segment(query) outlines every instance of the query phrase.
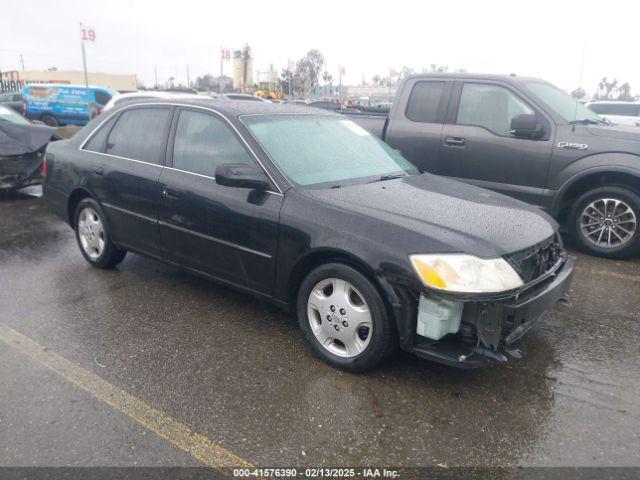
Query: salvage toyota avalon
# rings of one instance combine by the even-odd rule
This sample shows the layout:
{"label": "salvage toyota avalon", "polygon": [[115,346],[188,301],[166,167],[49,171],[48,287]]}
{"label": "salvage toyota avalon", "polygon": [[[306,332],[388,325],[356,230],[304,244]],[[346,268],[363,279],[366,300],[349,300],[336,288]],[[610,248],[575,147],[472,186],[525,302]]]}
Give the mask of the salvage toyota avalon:
{"label": "salvage toyota avalon", "polygon": [[463,368],[495,365],[522,354],[513,343],[558,302],[564,302],[576,261],[565,253],[556,223],[539,209],[495,193],[418,171],[397,152],[342,115],[300,106],[204,99],[153,100],[128,103],[93,120],[73,138],[52,144],[47,148],[44,193],[50,208],[74,228],[82,256],[95,267],[110,268],[121,262],[128,251],[150,256],[263,298],[296,313],[299,324],[316,355],[332,365],[350,371],[362,371],[380,365],[398,346],[420,357]]}

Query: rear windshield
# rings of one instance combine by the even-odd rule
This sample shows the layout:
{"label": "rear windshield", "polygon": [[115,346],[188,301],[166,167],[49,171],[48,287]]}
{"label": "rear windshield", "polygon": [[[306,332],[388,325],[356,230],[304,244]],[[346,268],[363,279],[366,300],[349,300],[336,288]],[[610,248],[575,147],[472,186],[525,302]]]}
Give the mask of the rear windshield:
{"label": "rear windshield", "polygon": [[315,186],[320,188],[347,184],[360,183],[386,174],[415,173],[415,168],[396,151],[349,119],[338,116],[304,114],[292,115],[254,115],[241,117],[251,132],[279,168],[297,185],[310,187]]}

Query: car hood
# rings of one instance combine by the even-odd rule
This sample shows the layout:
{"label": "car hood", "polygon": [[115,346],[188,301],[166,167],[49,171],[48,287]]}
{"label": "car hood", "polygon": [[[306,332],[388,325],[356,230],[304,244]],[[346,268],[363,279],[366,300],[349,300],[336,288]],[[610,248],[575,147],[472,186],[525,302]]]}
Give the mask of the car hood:
{"label": "car hood", "polygon": [[[485,258],[502,256],[530,247],[551,237],[558,229],[557,223],[549,216],[539,209],[509,197],[463,183],[428,174],[423,174],[367,184],[322,190],[308,190],[304,193],[315,199],[356,216],[348,230],[373,241],[379,241],[381,235],[395,246],[409,249],[408,253],[462,252]],[[401,235],[403,231],[415,235]],[[414,239],[407,243],[408,236]]]}
{"label": "car hood", "polygon": [[596,136],[619,140],[640,142],[640,130],[638,127],[615,124],[616,125],[592,126],[585,127],[588,131],[588,132]]}

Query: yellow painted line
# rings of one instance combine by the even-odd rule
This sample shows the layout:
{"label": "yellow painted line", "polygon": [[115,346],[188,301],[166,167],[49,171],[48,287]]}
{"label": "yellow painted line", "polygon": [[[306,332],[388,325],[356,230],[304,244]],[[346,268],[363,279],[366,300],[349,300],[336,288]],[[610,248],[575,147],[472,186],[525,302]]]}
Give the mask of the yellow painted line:
{"label": "yellow painted line", "polygon": [[640,282],[640,275],[629,274],[621,273],[607,270],[593,269],[588,270],[593,274],[596,275],[627,280],[635,282]]}
{"label": "yellow painted line", "polygon": [[31,358],[37,363],[51,370],[94,397],[126,415],[147,429],[155,433],[178,448],[188,453],[204,464],[212,468],[235,467],[252,468],[252,464],[200,434],[192,431],[186,426],[153,407],[111,384],[91,372],[48,350],[33,340],[0,322],[0,340]]}

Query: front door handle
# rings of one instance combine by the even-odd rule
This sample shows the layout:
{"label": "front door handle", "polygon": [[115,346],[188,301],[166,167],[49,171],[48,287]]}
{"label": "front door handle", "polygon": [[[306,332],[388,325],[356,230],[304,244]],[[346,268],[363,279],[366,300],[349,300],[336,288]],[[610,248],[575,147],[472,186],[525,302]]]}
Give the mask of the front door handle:
{"label": "front door handle", "polygon": [[103,176],[104,174],[104,169],[103,167],[100,167],[96,168],[95,171],[94,171],[96,175]]}
{"label": "front door handle", "polygon": [[464,147],[466,144],[466,139],[461,137],[447,137],[444,142],[446,146],[457,147]]}
{"label": "front door handle", "polygon": [[177,192],[167,187],[163,187],[162,190],[162,195],[163,197],[171,200],[175,200],[179,199],[179,196]]}

